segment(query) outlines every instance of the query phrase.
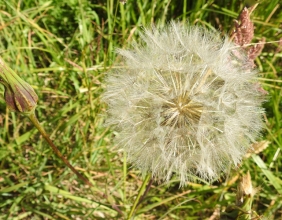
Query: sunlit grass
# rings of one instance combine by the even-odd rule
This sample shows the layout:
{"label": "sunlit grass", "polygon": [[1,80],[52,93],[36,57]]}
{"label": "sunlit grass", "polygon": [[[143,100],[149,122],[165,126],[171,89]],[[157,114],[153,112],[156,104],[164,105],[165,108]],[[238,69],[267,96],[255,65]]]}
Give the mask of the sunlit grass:
{"label": "sunlit grass", "polygon": [[[149,26],[153,24],[163,25],[171,19],[188,20],[190,24],[198,24],[228,33],[233,24],[233,19],[237,17],[244,5],[241,1],[186,1],[129,0],[123,5],[117,0],[95,1],[77,0],[73,1],[61,0],[48,1],[44,0],[10,1],[0,0],[1,5],[0,14],[0,56],[23,78],[32,85],[39,97],[39,101],[36,114],[55,143],[75,168],[85,175],[94,186],[91,190],[80,181],[55,155],[28,119],[7,109],[2,94],[0,97],[0,194],[0,219],[114,219],[124,219],[129,213],[143,181],[139,172],[126,163],[126,156],[116,151],[112,138],[114,134],[111,129],[103,126],[106,107],[99,99],[104,87],[103,81],[108,69],[117,67],[113,66],[116,59],[115,48],[126,47],[134,40],[138,41],[138,31],[142,30],[143,25]],[[229,175],[212,184],[202,182],[188,183],[186,187],[179,189],[179,181],[173,178],[169,185],[153,184],[146,197],[136,209],[136,219],[209,219],[219,206],[222,212],[229,205],[234,205],[236,198],[236,183],[240,173],[251,172],[253,186],[260,188],[254,199],[253,209],[261,216],[271,219],[281,219],[282,196],[281,167],[282,132],[281,119],[282,56],[277,43],[266,44],[262,54],[257,58],[256,63],[260,72],[260,79],[264,88],[268,93],[268,101],[264,103],[265,110],[266,128],[260,140],[267,140],[271,143],[264,151],[244,161],[239,169],[231,171]],[[278,0],[262,2],[251,15],[256,26],[254,43],[265,36],[267,42],[279,40],[282,36],[281,22],[282,16],[281,6]],[[2,93],[5,89],[1,86]]]}

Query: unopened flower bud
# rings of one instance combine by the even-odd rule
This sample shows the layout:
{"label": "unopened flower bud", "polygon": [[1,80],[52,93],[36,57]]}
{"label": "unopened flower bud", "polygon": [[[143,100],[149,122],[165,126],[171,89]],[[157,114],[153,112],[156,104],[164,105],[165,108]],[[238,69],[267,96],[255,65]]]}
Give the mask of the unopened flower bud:
{"label": "unopened flower bud", "polygon": [[[242,176],[242,177],[238,185],[238,188],[236,197],[237,205],[240,206],[247,200],[253,197],[256,192],[252,185],[250,173],[248,171],[247,174]],[[249,208],[251,208],[250,206]]]}
{"label": "unopened flower bud", "polygon": [[5,89],[4,98],[8,107],[13,111],[17,111],[21,113],[28,113],[32,111],[33,111],[36,106],[38,100],[38,96],[30,85],[19,77],[13,70],[6,65],[4,61],[0,58],[0,83],[2,83],[5,87]]}
{"label": "unopened flower bud", "polygon": [[245,220],[249,220],[254,219],[255,213],[252,209],[252,204],[255,193],[256,195],[257,189],[253,188],[251,180],[250,172],[247,172],[247,174],[242,176],[239,183],[238,184],[236,198],[236,205],[231,205],[226,208],[225,212],[221,213],[221,218],[219,219],[228,219]]}

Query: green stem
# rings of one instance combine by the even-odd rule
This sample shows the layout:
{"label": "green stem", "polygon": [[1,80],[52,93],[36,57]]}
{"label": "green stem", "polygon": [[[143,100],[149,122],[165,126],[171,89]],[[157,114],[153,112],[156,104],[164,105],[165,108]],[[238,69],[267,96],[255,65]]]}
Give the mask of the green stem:
{"label": "green stem", "polygon": [[83,182],[91,187],[93,187],[92,183],[90,183],[88,179],[87,179],[78,172],[69,162],[62,154],[59,150],[54,144],[47,134],[44,129],[40,124],[35,114],[34,109],[31,113],[27,114],[27,116],[38,130],[44,138],[48,143],[55,153],[65,164],[69,168],[73,171],[72,172],[76,174],[78,178],[82,180]]}
{"label": "green stem", "polygon": [[132,207],[129,214],[127,219],[130,220],[132,217],[141,197],[141,196],[143,193],[146,187],[146,185],[151,178],[151,174],[147,174],[144,181],[143,182],[141,187],[136,198]]}

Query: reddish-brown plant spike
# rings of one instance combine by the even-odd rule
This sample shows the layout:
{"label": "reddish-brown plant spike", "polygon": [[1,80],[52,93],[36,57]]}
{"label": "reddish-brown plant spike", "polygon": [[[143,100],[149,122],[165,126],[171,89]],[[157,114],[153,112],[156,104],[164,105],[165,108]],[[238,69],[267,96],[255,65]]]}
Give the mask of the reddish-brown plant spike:
{"label": "reddish-brown plant spike", "polygon": [[281,50],[282,52],[282,38],[280,38],[278,44],[278,46],[275,52],[276,54],[280,52]]}
{"label": "reddish-brown plant spike", "polygon": [[[263,39],[259,41],[258,44],[257,44],[253,46],[248,49],[248,57],[250,62],[253,62],[255,62],[254,61],[257,56],[259,56],[262,51],[262,50],[264,47],[266,39],[265,38],[261,38]],[[253,67],[254,65],[254,63],[253,63]]]}
{"label": "reddish-brown plant spike", "polygon": [[252,12],[254,8],[254,7],[249,8],[249,9],[245,7],[240,14],[238,20],[239,21],[235,20],[235,28],[232,34],[231,35],[231,39],[233,39],[233,42],[237,44],[238,45],[243,46],[246,44],[250,43],[253,38],[254,34],[254,26],[250,19],[250,12]]}
{"label": "reddish-brown plant spike", "polygon": [[263,38],[257,45],[249,47],[250,48],[245,47],[252,41],[254,34],[254,25],[250,18],[250,14],[253,12],[257,5],[257,4],[249,8],[245,7],[240,14],[238,18],[238,22],[236,19],[234,26],[235,24],[235,27],[231,35],[231,38],[234,43],[242,47],[247,52],[248,58],[248,63],[252,69],[253,67],[254,69],[255,65],[254,62],[255,58],[259,55],[264,47],[265,39]]}

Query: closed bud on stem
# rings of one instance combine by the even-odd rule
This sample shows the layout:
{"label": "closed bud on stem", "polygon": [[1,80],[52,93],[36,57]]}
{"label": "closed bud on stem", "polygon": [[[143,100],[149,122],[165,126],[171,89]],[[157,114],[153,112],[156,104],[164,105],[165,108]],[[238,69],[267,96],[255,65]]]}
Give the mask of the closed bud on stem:
{"label": "closed bud on stem", "polygon": [[252,185],[250,173],[249,172],[245,175],[243,175],[238,185],[237,193],[236,198],[236,205],[240,208],[238,214],[237,219],[240,220],[247,220],[252,219],[252,206],[253,198],[256,192],[256,188],[255,190]]}
{"label": "closed bud on stem", "polygon": [[8,107],[13,111],[25,114],[31,121],[48,143],[55,153],[84,183],[90,186],[93,186],[89,181],[76,170],[62,154],[49,137],[42,126],[40,124],[35,115],[35,110],[38,100],[38,96],[30,85],[19,77],[11,68],[6,65],[4,61],[0,57],[0,83],[4,85],[5,89],[4,98]]}
{"label": "closed bud on stem", "polygon": [[232,205],[228,206],[225,212],[221,213],[221,218],[219,219],[224,219],[245,220],[258,219],[255,217],[258,217],[257,213],[253,210],[252,209],[252,204],[254,197],[254,196],[257,192],[257,189],[256,189],[252,186],[251,177],[250,173],[248,171],[247,174],[242,176],[238,184],[236,196],[236,205]]}
{"label": "closed bud on stem", "polygon": [[4,100],[5,98],[6,103],[10,110],[22,113],[28,113],[32,112],[35,108],[38,100],[38,96],[30,85],[19,77],[11,68],[6,65],[4,61],[0,58],[0,83],[2,83],[5,87]]}

